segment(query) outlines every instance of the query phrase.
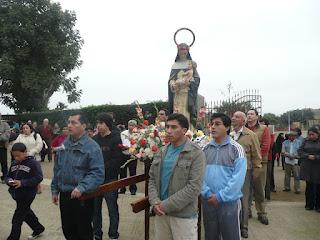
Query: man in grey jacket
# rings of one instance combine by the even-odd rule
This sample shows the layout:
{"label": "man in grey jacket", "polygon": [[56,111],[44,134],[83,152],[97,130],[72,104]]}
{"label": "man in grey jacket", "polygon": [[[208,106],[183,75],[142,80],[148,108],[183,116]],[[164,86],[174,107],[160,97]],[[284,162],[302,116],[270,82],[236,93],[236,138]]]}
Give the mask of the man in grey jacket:
{"label": "man in grey jacket", "polygon": [[149,201],[156,215],[155,220],[155,236],[157,240],[166,239],[168,240],[173,239],[197,239],[197,200],[200,193],[203,179],[205,157],[200,147],[190,141],[185,135],[189,127],[188,119],[183,115],[178,113],[174,113],[168,117],[166,125],[166,131],[170,143],[159,150],[155,156],[149,173],[150,177],[149,184]]}

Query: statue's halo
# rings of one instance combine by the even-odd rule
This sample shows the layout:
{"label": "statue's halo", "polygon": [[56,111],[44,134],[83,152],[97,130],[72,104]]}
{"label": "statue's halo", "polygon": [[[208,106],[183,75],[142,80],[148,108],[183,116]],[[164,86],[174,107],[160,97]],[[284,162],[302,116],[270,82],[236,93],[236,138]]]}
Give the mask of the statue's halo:
{"label": "statue's halo", "polygon": [[177,30],[174,35],[174,41],[177,46],[179,45],[176,40],[176,36],[180,31],[185,30],[189,31],[192,35],[193,36],[193,40],[191,44],[187,46],[191,47],[194,43],[195,41],[195,35],[191,29],[187,28],[181,28]]}

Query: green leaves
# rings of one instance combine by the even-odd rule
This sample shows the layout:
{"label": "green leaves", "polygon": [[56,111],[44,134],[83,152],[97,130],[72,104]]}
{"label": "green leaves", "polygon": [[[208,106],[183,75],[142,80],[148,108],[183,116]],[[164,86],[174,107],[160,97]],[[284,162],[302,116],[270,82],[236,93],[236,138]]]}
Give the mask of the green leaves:
{"label": "green leaves", "polygon": [[41,111],[47,109],[48,102],[53,93],[62,87],[68,97],[69,103],[79,101],[83,91],[77,89],[76,85],[78,78],[69,78],[68,75],[73,70],[81,66],[80,53],[83,42],[78,30],[74,29],[76,21],[76,16],[74,12],[68,11],[63,11],[58,3],[52,3],[48,0],[2,0],[0,6],[0,98],[4,104],[12,108],[17,112]]}

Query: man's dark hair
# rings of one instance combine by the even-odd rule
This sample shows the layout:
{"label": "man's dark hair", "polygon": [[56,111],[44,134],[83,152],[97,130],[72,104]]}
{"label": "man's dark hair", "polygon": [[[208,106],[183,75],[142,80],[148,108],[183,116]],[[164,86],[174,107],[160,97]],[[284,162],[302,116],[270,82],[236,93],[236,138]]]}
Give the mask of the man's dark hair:
{"label": "man's dark hair", "polygon": [[113,121],[113,117],[108,113],[104,112],[99,114],[98,113],[97,120],[97,121],[104,122],[106,124],[110,131],[112,130]]}
{"label": "man's dark hair", "polygon": [[214,119],[219,118],[222,120],[223,124],[225,127],[229,127],[229,131],[228,129],[227,133],[229,136],[231,125],[231,121],[230,117],[223,113],[213,113],[210,119],[210,121],[211,123]]}
{"label": "man's dark hair", "polygon": [[159,112],[162,111],[164,111],[166,116],[168,116],[168,111],[165,109],[160,109]]}
{"label": "man's dark hair", "polygon": [[11,151],[25,152],[26,151],[26,147],[25,144],[18,142],[20,143],[15,143],[12,147]]}
{"label": "man's dark hair", "polygon": [[254,111],[257,116],[259,116],[259,115],[258,111],[254,108],[249,109],[247,112],[252,111]]}
{"label": "man's dark hair", "polygon": [[188,119],[182,114],[178,113],[174,113],[169,115],[167,121],[169,121],[176,120],[182,128],[190,129],[189,128],[189,124]]}
{"label": "man's dark hair", "polygon": [[74,112],[69,115],[71,116],[75,116],[79,115],[79,120],[81,124],[88,124],[88,120],[86,116],[85,116],[83,112],[77,111],[78,112]]}
{"label": "man's dark hair", "polygon": [[311,132],[315,133],[319,135],[319,129],[317,127],[313,126],[308,129],[308,135],[309,133],[310,132]]}
{"label": "man's dark hair", "polygon": [[302,132],[300,128],[296,128],[295,131],[299,137],[300,136],[302,135]]}

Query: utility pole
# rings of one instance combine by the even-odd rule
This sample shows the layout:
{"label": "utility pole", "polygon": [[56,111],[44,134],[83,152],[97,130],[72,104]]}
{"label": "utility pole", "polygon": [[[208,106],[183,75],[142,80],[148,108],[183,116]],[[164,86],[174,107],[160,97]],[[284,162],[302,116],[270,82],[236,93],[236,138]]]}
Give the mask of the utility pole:
{"label": "utility pole", "polygon": [[290,120],[290,110],[288,113],[288,131],[290,132],[291,131]]}

